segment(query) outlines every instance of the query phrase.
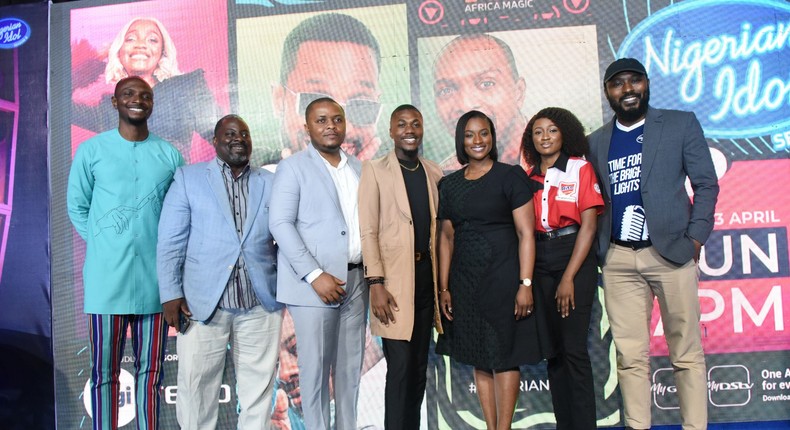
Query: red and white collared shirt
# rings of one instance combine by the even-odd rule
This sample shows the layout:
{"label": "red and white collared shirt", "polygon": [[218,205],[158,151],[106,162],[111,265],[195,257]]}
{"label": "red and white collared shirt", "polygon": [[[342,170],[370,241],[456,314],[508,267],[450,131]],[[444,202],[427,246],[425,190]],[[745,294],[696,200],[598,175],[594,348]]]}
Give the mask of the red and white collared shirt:
{"label": "red and white collared shirt", "polygon": [[604,211],[604,204],[599,185],[592,164],[585,160],[577,157],[569,157],[562,152],[554,165],[548,169],[545,176],[541,174],[539,166],[535,166],[527,171],[528,176],[535,182],[534,204],[536,221],[535,225],[536,231],[545,232],[581,224],[581,213],[589,208],[596,207],[599,215]]}

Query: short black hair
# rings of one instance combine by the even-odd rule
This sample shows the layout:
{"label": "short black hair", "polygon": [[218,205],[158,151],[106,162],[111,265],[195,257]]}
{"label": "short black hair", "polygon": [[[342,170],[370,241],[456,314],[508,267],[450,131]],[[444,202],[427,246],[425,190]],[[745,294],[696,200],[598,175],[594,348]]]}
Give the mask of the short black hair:
{"label": "short black hair", "polygon": [[116,83],[113,94],[116,98],[120,97],[117,94],[122,85],[129,81],[133,80],[142,82],[152,90],[151,85],[141,77],[134,75],[132,76],[128,76],[121,79]]}
{"label": "short black hair", "polygon": [[381,61],[381,56],[379,44],[369,29],[357,19],[347,15],[335,13],[327,13],[311,17],[298,24],[287,36],[284,42],[281,60],[280,83],[286,86],[289,76],[296,66],[296,56],[299,48],[303,43],[311,41],[348,42],[368,47],[373,51],[378,70],[380,73]]}
{"label": "short black hair", "polygon": [[421,115],[423,115],[422,114],[419,109],[414,106],[410,104],[402,104],[394,109],[391,114],[390,118],[390,122],[394,118],[396,114],[403,111],[410,110],[415,111]]}
{"label": "short black hair", "polygon": [[457,122],[455,138],[456,146],[456,153],[457,161],[462,165],[468,164],[469,160],[464,148],[465,130],[468,121],[473,118],[478,118],[486,120],[488,122],[492,140],[492,148],[488,156],[494,161],[496,161],[498,157],[498,153],[496,141],[496,132],[492,120],[486,115],[480,111],[472,110],[462,115]]}
{"label": "short black hair", "polygon": [[522,136],[521,144],[522,156],[527,164],[534,166],[540,166],[540,155],[535,146],[532,139],[532,134],[534,125],[537,120],[542,118],[546,118],[552,121],[559,129],[562,135],[562,146],[561,151],[569,156],[580,157],[587,157],[589,154],[589,146],[588,141],[584,132],[584,128],[579,119],[571,112],[565,109],[557,107],[548,107],[541,110],[530,119]]}
{"label": "short black hair", "polygon": [[214,137],[218,137],[218,133],[222,123],[227,119],[229,119],[233,118],[246,123],[241,117],[235,114],[228,114],[219,119],[216,124],[214,130]]}
{"label": "short black hair", "polygon": [[312,101],[308,104],[305,110],[305,122],[308,123],[308,114],[313,108],[313,106],[319,103],[330,102],[337,105],[345,117],[345,113],[343,107],[337,102],[333,99],[329,97],[322,97]]}

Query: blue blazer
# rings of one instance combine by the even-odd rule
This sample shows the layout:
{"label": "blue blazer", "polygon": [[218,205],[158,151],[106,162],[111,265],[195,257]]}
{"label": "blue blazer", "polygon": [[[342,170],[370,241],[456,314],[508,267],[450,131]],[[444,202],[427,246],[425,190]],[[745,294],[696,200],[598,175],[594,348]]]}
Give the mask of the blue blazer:
{"label": "blue blazer", "polygon": [[[295,305],[320,307],[337,306],[324,304],[304,277],[318,268],[346,282],[348,267],[348,236],[359,232],[349,232],[341,208],[336,188],[320,154],[311,144],[306,149],[280,162],[276,170],[271,200],[269,221],[270,229],[278,245],[278,263],[277,300],[282,303]],[[348,164],[359,177],[362,163],[355,157],[348,154]]]}
{"label": "blue blazer", "polygon": [[159,238],[157,248],[157,268],[161,303],[185,297],[194,319],[205,321],[212,315],[224,291],[233,268],[240,255],[243,255],[254,290],[261,304],[269,311],[279,310],[283,306],[275,301],[276,275],[276,247],[268,227],[268,204],[272,189],[272,172],[251,166],[249,182],[247,215],[241,239],[236,232],[235,223],[221,171],[216,159],[179,168],[164,201],[159,226]]}
{"label": "blue blazer", "polygon": [[[650,238],[654,247],[663,257],[672,262],[681,265],[691,260],[695,251],[692,238],[704,244],[713,229],[715,206],[719,190],[717,179],[709,148],[698,120],[692,112],[658,109],[650,107],[647,112],[644,126],[640,191]],[[590,135],[590,160],[598,172],[607,209],[598,219],[596,252],[603,266],[610,241],[612,228],[611,197],[608,164],[608,156],[615,118]],[[693,204],[685,189],[685,182],[687,175],[690,180],[694,193]]]}

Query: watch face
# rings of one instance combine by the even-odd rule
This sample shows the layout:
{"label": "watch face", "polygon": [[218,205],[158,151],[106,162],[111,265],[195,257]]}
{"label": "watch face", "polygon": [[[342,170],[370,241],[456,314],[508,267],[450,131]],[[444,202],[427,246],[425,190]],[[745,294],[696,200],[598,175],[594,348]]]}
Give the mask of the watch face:
{"label": "watch face", "polygon": [[531,279],[527,278],[526,279],[522,279],[520,283],[526,286],[531,286],[532,284],[532,283]]}

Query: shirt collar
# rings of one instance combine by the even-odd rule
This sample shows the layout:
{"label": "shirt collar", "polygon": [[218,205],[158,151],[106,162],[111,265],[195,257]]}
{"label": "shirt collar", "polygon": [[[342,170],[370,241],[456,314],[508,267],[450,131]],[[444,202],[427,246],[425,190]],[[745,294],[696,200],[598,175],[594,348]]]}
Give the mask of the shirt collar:
{"label": "shirt collar", "polygon": [[235,178],[231,169],[229,165],[224,161],[218,157],[214,157],[219,166],[222,172],[230,178],[234,179],[238,179],[248,174],[250,170],[250,166],[251,165],[247,164],[238,178]]}
{"label": "shirt collar", "polygon": [[326,166],[339,170],[345,167],[347,163],[348,159],[348,158],[343,149],[339,150],[340,158],[341,158],[337,166],[336,167],[331,165],[324,157],[319,154],[319,156]]}
{"label": "shirt collar", "polygon": [[626,126],[622,124],[617,120],[615,121],[617,129],[618,129],[625,132],[629,132],[634,130],[644,125],[646,121],[646,118],[642,119],[636,123],[630,126]]}
{"label": "shirt collar", "polygon": [[[556,168],[564,172],[566,171],[569,158],[567,154],[561,151],[560,151],[558,159],[555,161],[554,165],[549,168]],[[542,176],[540,167],[539,165],[533,167],[528,177]]]}

